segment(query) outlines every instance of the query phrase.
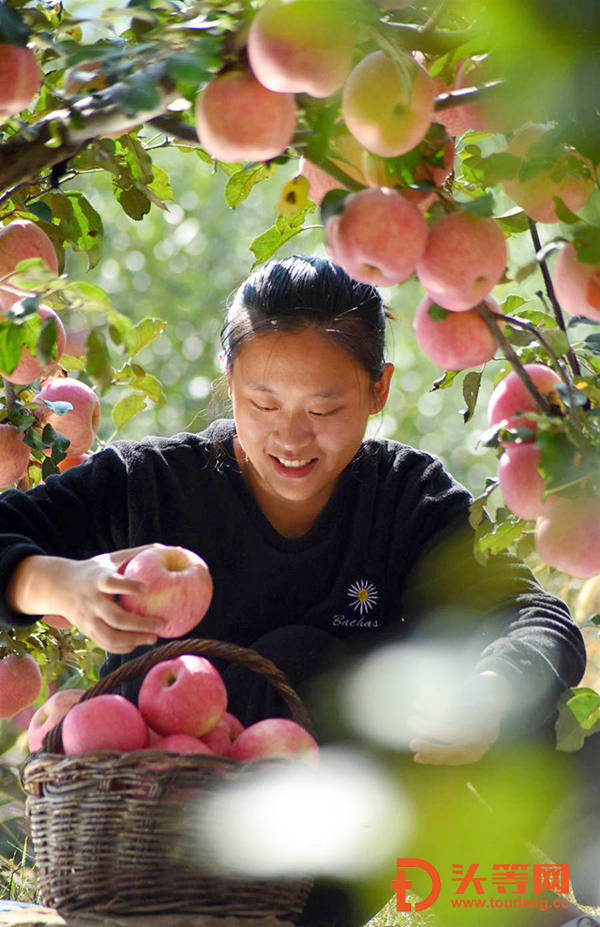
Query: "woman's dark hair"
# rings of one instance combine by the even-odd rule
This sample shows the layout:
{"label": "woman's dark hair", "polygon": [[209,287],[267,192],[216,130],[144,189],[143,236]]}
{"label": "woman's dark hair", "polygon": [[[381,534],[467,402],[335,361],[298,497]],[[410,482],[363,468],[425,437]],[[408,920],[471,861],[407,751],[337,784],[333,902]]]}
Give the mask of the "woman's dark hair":
{"label": "woman's dark hair", "polygon": [[293,256],[285,259],[268,262],[253,273],[239,288],[229,308],[221,333],[224,363],[228,368],[232,365],[243,344],[257,336],[273,332],[295,332],[307,327],[313,327],[357,360],[375,382],[382,376],[384,361],[386,311],[380,295],[374,287],[355,281],[340,267],[328,259],[311,256]]}

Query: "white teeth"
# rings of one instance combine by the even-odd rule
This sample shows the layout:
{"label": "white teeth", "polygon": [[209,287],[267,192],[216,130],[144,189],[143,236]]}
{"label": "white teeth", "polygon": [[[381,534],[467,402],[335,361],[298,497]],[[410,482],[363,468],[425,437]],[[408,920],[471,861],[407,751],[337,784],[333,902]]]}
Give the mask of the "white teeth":
{"label": "white teeth", "polygon": [[307,465],[311,462],[311,459],[303,460],[293,460],[277,457],[276,459],[284,466],[290,468],[300,468]]}

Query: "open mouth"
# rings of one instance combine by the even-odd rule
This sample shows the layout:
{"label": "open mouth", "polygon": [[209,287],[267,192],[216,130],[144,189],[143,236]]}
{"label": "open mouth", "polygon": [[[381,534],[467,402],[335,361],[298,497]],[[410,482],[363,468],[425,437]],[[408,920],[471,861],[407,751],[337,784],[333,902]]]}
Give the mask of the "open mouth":
{"label": "open mouth", "polygon": [[317,458],[295,459],[286,458],[269,455],[273,462],[277,471],[291,477],[298,477],[303,476],[312,470],[317,462]]}

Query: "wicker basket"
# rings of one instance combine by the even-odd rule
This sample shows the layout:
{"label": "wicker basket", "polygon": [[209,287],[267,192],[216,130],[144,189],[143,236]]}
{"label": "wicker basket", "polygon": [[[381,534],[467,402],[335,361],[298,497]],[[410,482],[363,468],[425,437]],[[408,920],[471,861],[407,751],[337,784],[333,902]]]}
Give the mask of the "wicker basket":
{"label": "wicker basket", "polygon": [[[41,897],[45,905],[67,911],[78,910],[107,911],[123,914],[187,912],[254,918],[273,916],[294,920],[302,909],[312,884],[309,879],[271,880],[225,876],[217,871],[190,824],[203,797],[228,780],[241,778],[258,763],[240,763],[226,757],[147,750],[126,753],[104,750],[72,757],[60,754],[62,722],[46,735],[42,750],[32,755],[21,768],[21,784],[27,795],[26,806],[35,853]],[[310,728],[308,716],[298,696],[274,664],[254,651],[224,642],[199,639],[168,643],[126,663],[84,693],[82,700],[111,691],[121,683],[143,675],[159,661],[185,654],[200,654],[239,663],[264,676],[281,693],[296,721]],[[265,766],[284,761],[263,760]]]}

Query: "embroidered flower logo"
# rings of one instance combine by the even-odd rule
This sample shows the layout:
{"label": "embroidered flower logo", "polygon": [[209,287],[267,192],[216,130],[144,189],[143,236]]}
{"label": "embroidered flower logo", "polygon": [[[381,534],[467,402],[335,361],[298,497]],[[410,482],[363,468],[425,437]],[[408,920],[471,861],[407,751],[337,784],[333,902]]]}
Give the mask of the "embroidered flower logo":
{"label": "embroidered flower logo", "polygon": [[378,599],[378,594],[375,586],[371,583],[365,580],[360,580],[355,583],[351,584],[348,590],[347,594],[350,600],[352,608],[361,615],[368,613],[375,605]]}

